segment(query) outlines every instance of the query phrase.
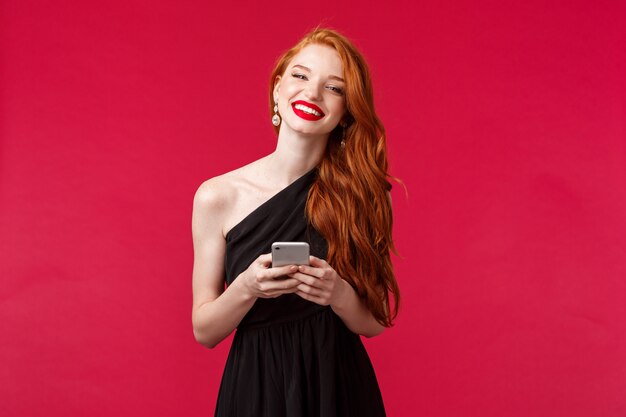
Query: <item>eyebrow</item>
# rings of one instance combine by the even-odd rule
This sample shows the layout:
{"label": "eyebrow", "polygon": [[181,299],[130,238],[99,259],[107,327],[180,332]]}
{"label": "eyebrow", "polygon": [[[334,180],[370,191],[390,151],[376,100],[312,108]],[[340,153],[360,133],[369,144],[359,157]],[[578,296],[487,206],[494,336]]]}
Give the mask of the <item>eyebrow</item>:
{"label": "eyebrow", "polygon": [[[327,78],[332,79],[334,79],[343,82],[345,82],[345,80],[339,76],[331,75]],[[311,72],[311,69],[303,65],[297,64],[293,66],[293,68],[298,67],[299,67],[308,71]]]}

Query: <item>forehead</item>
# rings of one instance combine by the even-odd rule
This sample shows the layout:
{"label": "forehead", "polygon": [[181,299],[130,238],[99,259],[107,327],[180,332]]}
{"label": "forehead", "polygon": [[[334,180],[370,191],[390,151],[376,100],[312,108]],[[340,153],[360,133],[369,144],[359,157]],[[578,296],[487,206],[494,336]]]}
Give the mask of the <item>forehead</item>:
{"label": "forehead", "polygon": [[289,64],[289,68],[295,65],[302,65],[308,67],[314,72],[316,71],[330,75],[343,76],[343,65],[340,57],[336,50],[330,46],[318,44],[310,44],[305,47],[297,54],[293,58]]}

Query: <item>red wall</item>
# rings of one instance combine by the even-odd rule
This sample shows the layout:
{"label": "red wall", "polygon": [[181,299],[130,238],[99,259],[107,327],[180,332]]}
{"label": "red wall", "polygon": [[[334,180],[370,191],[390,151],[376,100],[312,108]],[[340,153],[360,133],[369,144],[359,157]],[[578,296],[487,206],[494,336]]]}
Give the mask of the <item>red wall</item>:
{"label": "red wall", "polygon": [[528,1],[512,6],[499,1],[360,3],[227,2],[217,7],[206,2],[126,1],[101,2],[5,0],[0,7],[0,410],[3,416],[139,416],[211,415],[230,340],[209,351],[194,341],[191,325],[191,204],[200,182],[271,152],[275,143],[267,110],[266,85],[274,59],[318,22],[339,29],[354,40],[371,63],[379,114],[387,127],[392,173],[404,180],[409,194],[394,186],[395,235],[402,258],[394,258],[404,301],[396,327],[367,342],[390,416],[515,416],[620,417],[626,415],[626,10],[625,2]]}

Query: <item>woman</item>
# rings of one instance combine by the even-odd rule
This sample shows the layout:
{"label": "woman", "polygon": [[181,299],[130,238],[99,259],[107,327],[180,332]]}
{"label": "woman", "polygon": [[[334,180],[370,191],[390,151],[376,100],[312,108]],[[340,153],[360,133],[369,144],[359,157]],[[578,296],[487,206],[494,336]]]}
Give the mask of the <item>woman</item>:
{"label": "woman", "polygon": [[[397,313],[399,294],[390,259],[392,221],[384,130],[375,113],[369,72],[362,56],[345,37],[329,29],[315,29],[279,59],[270,80],[270,108],[278,139],[276,151],[243,167],[203,182],[194,198],[192,225],[194,248],[192,323],[196,340],[211,349],[237,328],[226,364],[217,401],[215,416],[384,416],[385,411],[373,368],[359,336],[373,337],[391,325]],[[310,265],[271,266],[270,246],[274,241],[307,241],[311,248]],[[392,293],[396,308],[389,308]]]}

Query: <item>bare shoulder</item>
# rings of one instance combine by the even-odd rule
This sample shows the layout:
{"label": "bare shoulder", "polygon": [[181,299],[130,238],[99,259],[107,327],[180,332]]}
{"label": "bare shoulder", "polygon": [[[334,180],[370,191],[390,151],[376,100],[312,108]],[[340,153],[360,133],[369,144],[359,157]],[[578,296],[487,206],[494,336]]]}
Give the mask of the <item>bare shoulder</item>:
{"label": "bare shoulder", "polygon": [[203,205],[215,208],[219,208],[223,207],[236,199],[237,191],[249,185],[254,180],[255,174],[255,168],[258,161],[249,164],[218,176],[206,180],[197,189],[194,199]]}
{"label": "bare shoulder", "polygon": [[220,219],[235,205],[237,197],[237,175],[236,170],[231,172],[208,179],[201,183],[194,195],[194,212],[200,211],[205,215],[210,216],[213,221]]}
{"label": "bare shoulder", "polygon": [[218,210],[227,206],[232,193],[232,187],[229,183],[228,173],[205,180],[198,188],[194,196],[194,206],[197,205],[209,210]]}
{"label": "bare shoulder", "polygon": [[200,215],[208,219],[210,218],[213,225],[218,226],[224,233],[231,226],[233,214],[240,208],[242,197],[248,194],[251,186],[258,175],[257,166],[259,161],[256,161],[242,167],[218,176],[208,179],[201,183],[196,192],[194,198],[194,214]]}

